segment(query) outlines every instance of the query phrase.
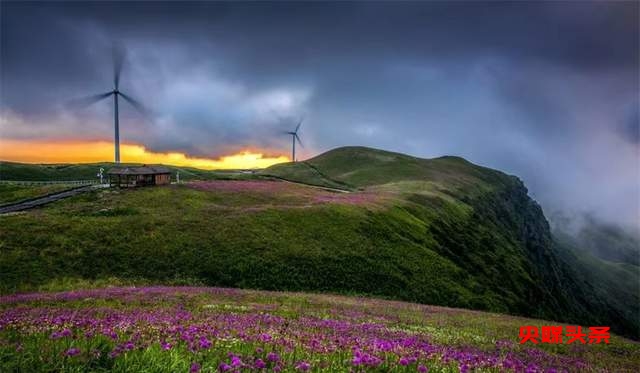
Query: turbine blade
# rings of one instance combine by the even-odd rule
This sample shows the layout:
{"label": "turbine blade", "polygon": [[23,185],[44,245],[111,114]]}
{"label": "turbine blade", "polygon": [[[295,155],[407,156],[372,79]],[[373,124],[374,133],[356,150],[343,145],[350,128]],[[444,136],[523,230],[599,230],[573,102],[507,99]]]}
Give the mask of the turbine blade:
{"label": "turbine blade", "polygon": [[114,93],[112,92],[105,92],[107,93],[98,94],[85,97],[71,100],[65,105],[71,108],[84,108],[90,106],[90,105],[110,96]]}
{"label": "turbine blade", "polygon": [[146,117],[150,117],[151,115],[151,111],[138,101],[127,95],[119,91],[119,95],[127,101],[144,116]]}
{"label": "turbine blade", "polygon": [[126,53],[125,48],[118,44],[119,45],[114,45],[112,53],[113,62],[114,76],[114,86],[117,91],[119,85],[120,77]]}
{"label": "turbine blade", "polygon": [[299,129],[300,128],[303,121],[303,117],[302,120],[301,118],[294,132],[297,133]]}
{"label": "turbine blade", "polygon": [[304,146],[301,141],[299,135],[298,137],[297,133],[293,136],[295,136],[295,138],[301,147],[305,147]]}

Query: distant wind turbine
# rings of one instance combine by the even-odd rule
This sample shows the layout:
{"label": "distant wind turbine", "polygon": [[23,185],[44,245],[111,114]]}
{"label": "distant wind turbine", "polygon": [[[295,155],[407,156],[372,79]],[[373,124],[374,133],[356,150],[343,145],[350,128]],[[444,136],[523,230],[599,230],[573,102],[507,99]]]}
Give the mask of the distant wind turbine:
{"label": "distant wind turbine", "polygon": [[284,132],[287,134],[292,136],[292,162],[296,162],[295,152],[296,150],[296,140],[302,147],[302,143],[299,136],[298,135],[299,130],[303,121],[302,119],[301,119],[295,128],[295,130],[290,132]]}
{"label": "distant wind turbine", "polygon": [[120,96],[145,116],[148,116],[148,111],[141,103],[119,90],[120,77],[125,57],[125,52],[123,48],[114,47],[113,54],[113,71],[114,75],[113,80],[114,86],[113,90],[103,93],[89,96],[71,101],[72,106],[81,107],[86,107],[101,100],[113,95],[114,99],[114,126],[115,148],[115,163],[120,163],[120,148],[119,125],[119,98]]}

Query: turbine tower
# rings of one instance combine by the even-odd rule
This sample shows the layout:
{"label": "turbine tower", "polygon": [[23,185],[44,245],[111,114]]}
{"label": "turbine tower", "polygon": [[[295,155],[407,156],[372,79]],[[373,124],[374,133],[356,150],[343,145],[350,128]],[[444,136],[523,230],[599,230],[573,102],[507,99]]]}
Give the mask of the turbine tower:
{"label": "turbine tower", "polygon": [[109,96],[113,96],[114,102],[114,131],[115,163],[120,163],[120,146],[119,123],[119,97],[121,97],[144,115],[148,115],[148,111],[141,103],[119,90],[120,77],[125,57],[125,53],[122,48],[114,47],[113,54],[113,89],[107,92],[90,96],[72,101],[71,104],[78,107],[86,107],[101,100],[108,98]]}
{"label": "turbine tower", "polygon": [[302,118],[297,125],[294,131],[288,132],[285,133],[292,136],[292,162],[296,162],[295,152],[296,148],[296,140],[302,147],[302,143],[299,136],[298,137],[298,132],[300,128],[303,121]]}

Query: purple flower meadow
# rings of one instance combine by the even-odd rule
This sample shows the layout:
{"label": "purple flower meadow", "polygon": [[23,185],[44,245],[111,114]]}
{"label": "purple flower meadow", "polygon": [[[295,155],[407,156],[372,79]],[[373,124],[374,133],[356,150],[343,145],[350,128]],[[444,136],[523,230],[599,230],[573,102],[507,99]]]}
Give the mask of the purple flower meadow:
{"label": "purple flower meadow", "polygon": [[414,320],[419,327],[429,315],[456,315],[464,311],[394,302],[327,296],[311,296],[211,288],[150,287],[146,288],[114,288],[58,293],[24,294],[0,297],[0,353],[5,346],[15,353],[55,351],[68,357],[78,357],[67,361],[87,359],[122,359],[154,351],[158,354],[180,354],[186,359],[184,372],[235,372],[257,370],[277,372],[397,370],[425,373],[442,369],[461,372],[476,371],[550,372],[598,370],[579,357],[568,354],[551,353],[537,348],[525,348],[512,341],[498,340],[481,348],[470,345],[436,343],[431,333],[410,327],[406,320]]}

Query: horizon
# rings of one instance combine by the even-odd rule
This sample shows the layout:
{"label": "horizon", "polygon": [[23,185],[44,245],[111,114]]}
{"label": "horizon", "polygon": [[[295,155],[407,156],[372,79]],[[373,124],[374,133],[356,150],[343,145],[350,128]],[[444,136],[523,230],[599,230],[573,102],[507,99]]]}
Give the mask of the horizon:
{"label": "horizon", "polygon": [[[206,170],[217,170],[265,168],[271,165],[290,161],[289,156],[264,154],[257,150],[248,149],[241,150],[235,154],[222,156],[218,158],[207,158],[191,157],[184,153],[174,152],[160,153],[151,151],[142,145],[137,144],[121,143],[120,151],[124,160],[120,163],[151,164],[162,164],[183,167],[191,167]],[[34,143],[27,144],[19,142],[11,144],[7,147],[0,147],[0,161],[30,164],[70,164],[117,163],[107,158],[113,157],[113,143],[104,141],[80,142],[74,142],[38,143],[38,149],[34,155],[29,147]],[[50,155],[40,155],[43,148],[50,151]],[[60,153],[63,149],[68,153]],[[4,142],[0,140],[0,146]]]}
{"label": "horizon", "polygon": [[[272,165],[291,162],[291,158],[284,156],[266,156],[260,153],[254,153],[251,150],[243,151],[235,155],[228,156],[224,156],[218,159],[187,159],[181,165],[180,161],[172,163],[146,162],[140,159],[134,157],[134,161],[129,161],[121,162],[122,165],[135,164],[148,164],[163,165],[179,167],[188,167],[210,171],[219,171],[241,169],[262,169],[267,168]],[[23,161],[19,161],[2,158],[2,153],[0,149],[0,162],[39,165],[74,165],[72,164],[82,165],[108,163],[115,166],[119,164],[112,160],[100,159],[81,161],[59,161],[43,162],[35,160],[31,161],[27,160]],[[345,145],[329,149],[321,153],[312,156],[308,159],[325,154],[325,153],[343,148],[353,147],[358,148],[364,148],[392,153],[396,153],[422,159],[433,159],[443,157],[459,157],[474,164],[485,167],[485,166],[454,154],[445,154],[439,155],[429,158],[418,157],[411,154],[396,152],[387,149],[375,148],[362,145]],[[252,167],[248,168],[232,167],[232,165],[246,162],[246,160],[237,160],[233,158],[246,156],[251,160],[255,159],[255,162],[266,164],[262,167]],[[220,164],[223,168],[218,168],[198,167],[198,161]],[[139,148],[139,145],[124,144],[125,150],[130,147]],[[101,142],[102,145],[113,145],[106,142]],[[184,154],[178,152],[178,157],[183,157]],[[148,154],[145,149],[144,157]],[[192,166],[193,162],[197,165]]]}
{"label": "horizon", "polygon": [[51,3],[1,3],[0,158],[38,163],[108,159],[113,152],[113,102],[100,102],[84,109],[69,109],[67,102],[112,89],[112,49],[115,43],[127,49],[121,80],[122,90],[151,109],[151,118],[145,118],[123,100],[120,105],[120,135],[123,162],[164,163],[170,160],[181,165],[223,169],[265,167],[291,158],[291,137],[285,135],[302,116],[300,160],[336,147],[355,144],[427,158],[452,153],[481,165],[519,176],[548,216],[592,214],[609,223],[637,226],[640,221],[639,39],[638,2],[548,3],[522,2],[505,4],[488,2],[424,3],[170,3]]}

